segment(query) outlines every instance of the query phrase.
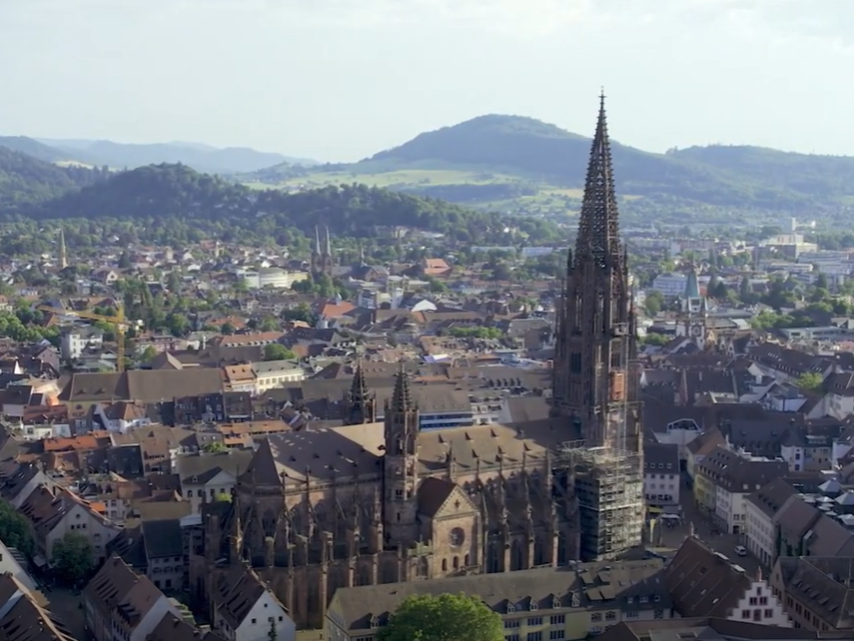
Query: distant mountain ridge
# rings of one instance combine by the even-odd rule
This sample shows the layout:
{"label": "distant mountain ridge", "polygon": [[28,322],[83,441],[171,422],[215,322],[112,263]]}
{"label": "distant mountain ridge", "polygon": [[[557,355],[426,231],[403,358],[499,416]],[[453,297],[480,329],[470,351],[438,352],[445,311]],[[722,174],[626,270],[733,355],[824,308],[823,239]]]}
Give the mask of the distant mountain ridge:
{"label": "distant mountain ridge", "polygon": [[278,153],[262,152],[250,148],[238,147],[220,149],[199,143],[181,142],[146,144],[125,144],[105,140],[57,139],[36,139],[23,136],[0,137],[0,146],[24,153],[43,161],[57,163],[76,163],[97,166],[107,166],[114,169],[131,169],[152,164],[171,163],[180,163],[202,172],[228,175],[255,171],[276,165],[285,164],[310,166],[318,163],[312,160],[286,156]]}
{"label": "distant mountain ridge", "polygon": [[[377,184],[412,193],[444,197],[466,204],[520,208],[545,193],[547,198],[583,187],[591,139],[528,117],[491,114],[421,134],[407,142],[352,164],[326,165],[283,174],[280,179],[290,185],[301,184],[316,186],[339,180]],[[708,206],[726,210],[760,210],[768,212],[805,212],[835,210],[854,206],[854,157],[841,157],[795,154],[749,146],[723,146],[693,147],[664,154],[652,153],[611,141],[619,195],[635,197],[631,208],[649,207],[651,203],[665,203],[668,208],[686,211]],[[269,173],[260,179],[269,182]]]}

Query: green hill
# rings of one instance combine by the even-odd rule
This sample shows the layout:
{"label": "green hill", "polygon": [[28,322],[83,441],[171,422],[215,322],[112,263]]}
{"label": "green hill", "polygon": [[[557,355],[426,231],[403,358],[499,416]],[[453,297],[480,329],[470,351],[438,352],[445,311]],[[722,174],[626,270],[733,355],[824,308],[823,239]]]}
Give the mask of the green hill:
{"label": "green hill", "polygon": [[45,162],[52,163],[66,161],[73,161],[78,159],[76,155],[72,152],[65,151],[55,148],[31,138],[24,136],[0,136],[0,146],[9,150],[23,153],[36,159]]}
{"label": "green hill", "polygon": [[[471,210],[455,204],[362,185],[332,186],[292,193],[275,190],[260,191],[213,176],[199,173],[187,166],[162,164],[144,167],[116,174],[105,180],[52,200],[33,205],[23,212],[31,220],[75,219],[95,222],[105,219],[131,220],[136,227],[162,231],[167,243],[169,238],[235,234],[261,242],[275,240],[280,244],[288,244],[289,234],[297,230],[305,235],[313,234],[317,223],[326,224],[339,236],[374,236],[378,228],[402,225],[445,234],[458,241],[506,242],[508,219],[498,214]],[[524,231],[542,241],[555,230],[539,220],[517,221]]]}
{"label": "green hill", "polygon": [[57,198],[103,179],[105,175],[100,170],[81,167],[62,167],[40,160],[29,155],[0,146],[0,212],[16,213],[25,208]]}
{"label": "green hill", "polygon": [[282,163],[318,164],[314,160],[292,158],[277,153],[263,152],[244,147],[217,148],[193,142],[178,142],[143,144],[120,143],[104,140],[64,140],[42,139],[45,145],[67,155],[98,165],[105,165],[118,169],[143,167],[150,164],[181,163],[203,172],[225,174],[256,171]]}
{"label": "green hill", "polygon": [[[363,182],[415,194],[435,196],[475,206],[529,214],[557,214],[578,206],[591,140],[534,119],[515,116],[490,115],[422,134],[401,145],[354,164],[324,166],[275,174],[245,176],[244,181],[306,187],[353,182]],[[835,212],[853,202],[854,158],[802,155],[749,147],[699,147],[663,154],[650,153],[614,142],[612,146],[619,195],[625,197],[628,217],[648,218],[652,215],[675,223],[699,212],[710,221],[739,220],[746,214]]]}

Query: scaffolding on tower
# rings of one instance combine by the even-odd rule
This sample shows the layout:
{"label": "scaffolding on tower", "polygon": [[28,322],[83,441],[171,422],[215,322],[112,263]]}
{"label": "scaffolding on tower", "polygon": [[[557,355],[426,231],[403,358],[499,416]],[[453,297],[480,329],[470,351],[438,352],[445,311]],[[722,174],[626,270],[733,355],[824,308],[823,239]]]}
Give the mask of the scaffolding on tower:
{"label": "scaffolding on tower", "polygon": [[[598,447],[588,447],[581,441],[562,442],[554,453],[555,469],[563,469],[567,479],[567,491],[571,493],[578,535],[578,554],[582,561],[612,560],[642,543],[645,518],[642,451],[637,450],[633,439],[632,447],[628,447],[628,420],[633,408],[628,392],[630,364],[627,340],[621,340],[621,369],[611,373],[611,386],[607,414],[604,418],[605,445]],[[625,336],[629,326],[616,326],[615,334]]]}

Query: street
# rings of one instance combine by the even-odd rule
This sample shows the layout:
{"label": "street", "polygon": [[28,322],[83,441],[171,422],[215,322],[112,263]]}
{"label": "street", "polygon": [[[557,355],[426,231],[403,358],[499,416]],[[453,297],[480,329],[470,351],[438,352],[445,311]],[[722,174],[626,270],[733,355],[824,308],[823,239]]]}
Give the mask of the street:
{"label": "street", "polygon": [[743,535],[720,533],[712,524],[708,516],[700,511],[695,504],[693,495],[689,487],[683,484],[680,489],[680,502],[682,509],[682,520],[680,525],[671,527],[660,524],[661,532],[660,545],[655,546],[663,551],[668,550],[676,551],[688,536],[693,522],[694,534],[709,547],[715,551],[724,554],[734,563],[744,568],[749,575],[755,575],[756,571],[759,566],[758,562],[752,555],[738,556],[735,550],[737,546],[746,544]]}
{"label": "street", "polygon": [[90,638],[85,625],[85,613],[83,607],[83,599],[82,595],[65,588],[53,588],[49,589],[43,588],[43,593],[48,602],[48,609],[60,619],[72,634],[73,638],[79,641],[85,641]]}

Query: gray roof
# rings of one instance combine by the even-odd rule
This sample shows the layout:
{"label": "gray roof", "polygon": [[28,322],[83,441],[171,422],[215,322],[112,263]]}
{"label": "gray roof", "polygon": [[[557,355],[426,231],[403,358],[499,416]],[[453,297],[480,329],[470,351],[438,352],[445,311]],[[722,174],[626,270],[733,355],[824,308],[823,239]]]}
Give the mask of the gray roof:
{"label": "gray roof", "polygon": [[[439,595],[448,593],[476,595],[497,613],[506,614],[510,605],[519,614],[532,610],[577,607],[630,610],[639,608],[639,599],[635,598],[629,603],[628,596],[658,596],[659,601],[649,598],[649,608],[664,609],[671,607],[664,583],[658,577],[664,563],[660,559],[651,560],[584,564],[577,567],[539,568],[506,573],[486,574],[422,581],[342,588],[337,589],[330,608],[343,616],[342,626],[348,630],[370,630],[373,617],[380,626],[406,597],[413,595]],[[532,609],[532,601],[537,607]]]}
{"label": "gray roof", "polygon": [[183,536],[179,519],[160,520],[143,521],[141,525],[147,555],[149,562],[153,559],[167,557],[183,557]]}
{"label": "gray roof", "polygon": [[178,457],[177,463],[178,473],[182,484],[189,484],[194,485],[207,483],[223,470],[236,478],[241,473],[248,469],[253,456],[252,450],[238,450],[234,449],[226,452],[214,453],[206,453],[202,452]]}
{"label": "gray roof", "polygon": [[62,392],[60,398],[72,405],[76,402],[111,401],[125,400],[152,403],[172,400],[176,398],[221,392],[223,387],[222,373],[218,368],[194,368],[181,370],[133,370],[122,373],[78,373],[73,375],[71,380]]}
{"label": "gray roof", "polygon": [[743,493],[754,492],[773,479],[785,475],[789,469],[785,461],[779,461],[746,457],[723,446],[718,446],[700,463],[699,468],[706,477],[710,479],[717,485],[733,493]]}

